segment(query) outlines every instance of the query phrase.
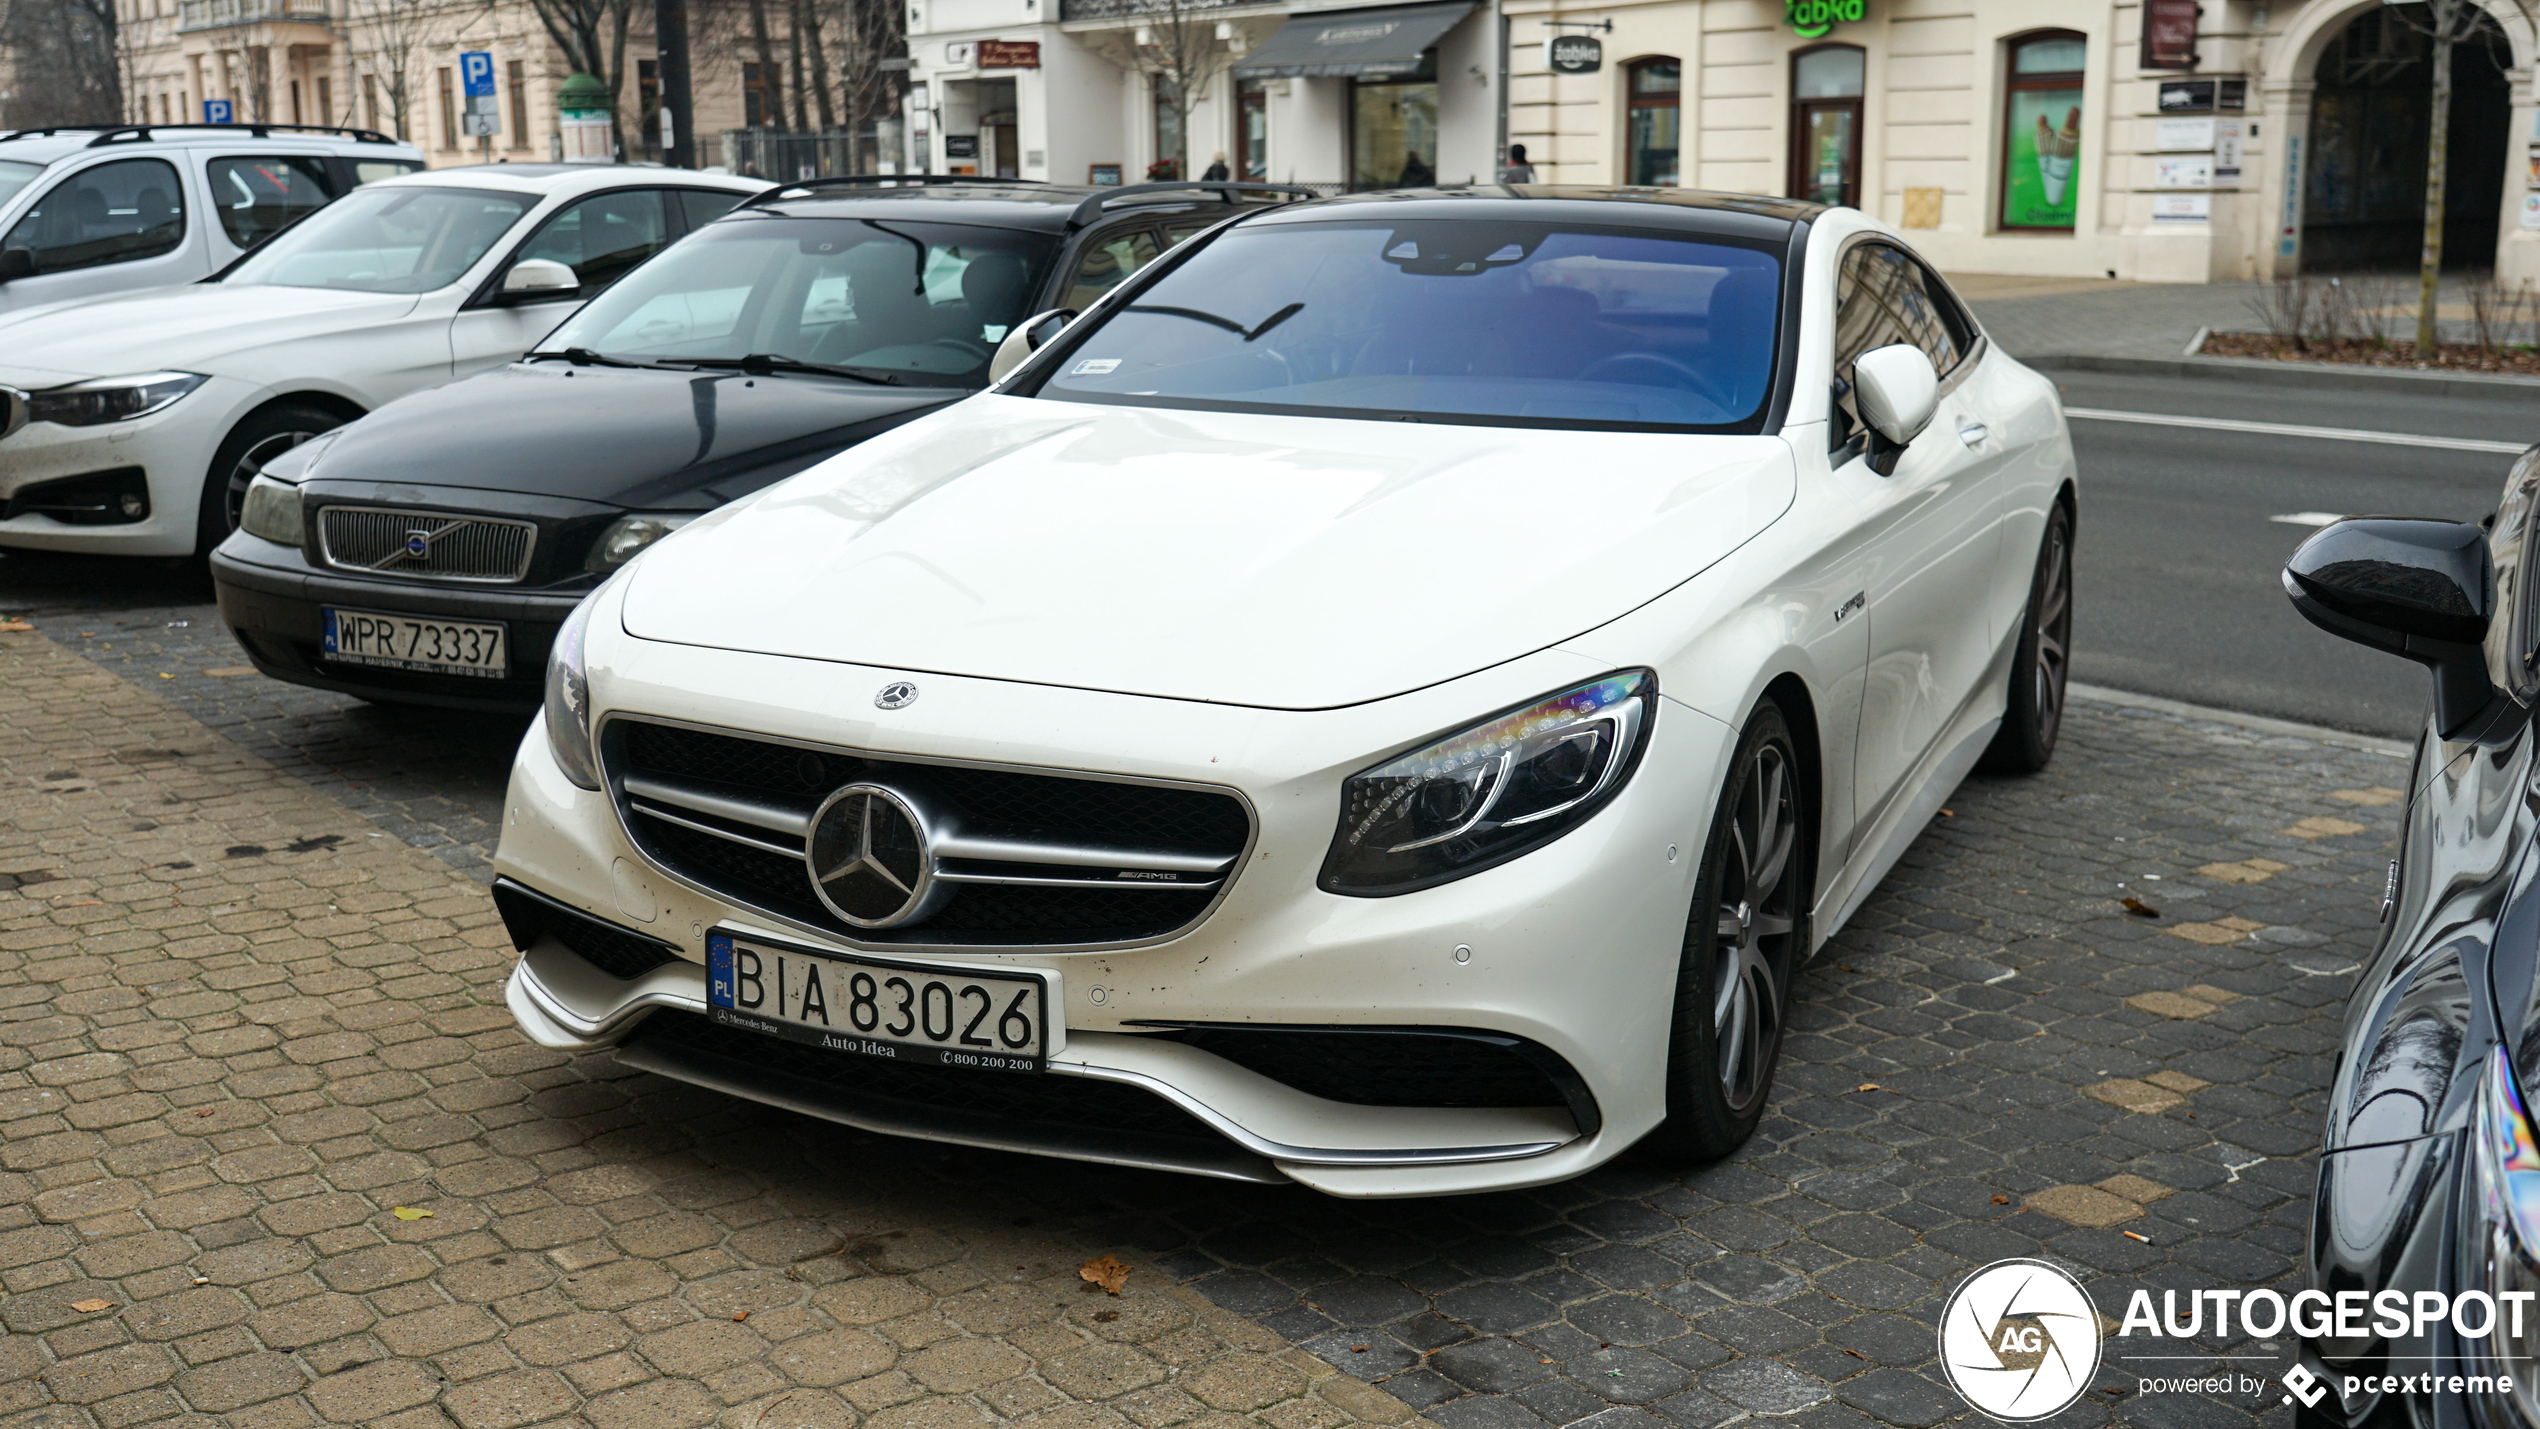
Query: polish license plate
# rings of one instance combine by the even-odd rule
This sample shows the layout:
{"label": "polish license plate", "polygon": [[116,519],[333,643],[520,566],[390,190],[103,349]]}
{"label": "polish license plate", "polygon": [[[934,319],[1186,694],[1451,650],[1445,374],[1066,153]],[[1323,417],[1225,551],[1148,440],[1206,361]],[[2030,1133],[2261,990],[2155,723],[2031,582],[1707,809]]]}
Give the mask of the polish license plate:
{"label": "polish license plate", "polygon": [[328,659],[345,663],[499,679],[508,674],[507,627],[498,623],[461,622],[414,616],[323,607],[323,650]]}
{"label": "polish license plate", "polygon": [[1038,976],[1015,976],[837,954],[716,930],[708,938],[709,1017],[717,1023],[843,1052],[913,1064],[1024,1072],[1043,1071],[1050,1039],[1048,982]]}

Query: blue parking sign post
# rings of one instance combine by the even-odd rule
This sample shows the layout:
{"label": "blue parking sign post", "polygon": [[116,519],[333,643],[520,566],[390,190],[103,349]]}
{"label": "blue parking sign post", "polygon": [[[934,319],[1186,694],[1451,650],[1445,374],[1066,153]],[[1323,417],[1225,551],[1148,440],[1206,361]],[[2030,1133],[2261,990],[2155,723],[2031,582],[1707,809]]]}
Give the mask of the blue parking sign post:
{"label": "blue parking sign post", "polygon": [[203,101],[204,123],[214,125],[228,125],[234,122],[232,101],[227,99],[206,99]]}
{"label": "blue parking sign post", "polygon": [[488,52],[464,52],[459,56],[465,103],[462,119],[462,132],[480,138],[480,150],[490,152],[490,137],[500,131],[495,84],[493,56]]}

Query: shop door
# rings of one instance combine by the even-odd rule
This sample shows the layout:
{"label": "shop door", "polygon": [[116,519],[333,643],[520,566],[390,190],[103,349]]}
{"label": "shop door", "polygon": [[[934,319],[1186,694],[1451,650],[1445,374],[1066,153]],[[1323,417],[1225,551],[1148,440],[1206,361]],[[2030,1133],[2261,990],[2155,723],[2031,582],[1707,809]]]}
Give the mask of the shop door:
{"label": "shop door", "polygon": [[1848,45],[1821,45],[1793,55],[1793,95],[1788,192],[1793,197],[1828,205],[1858,206],[1865,56],[1860,48]]}

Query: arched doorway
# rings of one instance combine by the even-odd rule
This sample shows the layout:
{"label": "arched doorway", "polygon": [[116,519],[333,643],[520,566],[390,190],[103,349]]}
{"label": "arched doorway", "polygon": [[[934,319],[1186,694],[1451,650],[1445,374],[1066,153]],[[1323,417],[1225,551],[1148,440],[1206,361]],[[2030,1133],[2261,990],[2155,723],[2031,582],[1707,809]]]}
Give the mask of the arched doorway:
{"label": "arched doorway", "polygon": [[[2303,188],[2302,266],[2312,271],[2414,270],[2422,245],[2432,71],[2423,4],[2372,8],[2357,15],[2329,44],[2318,60]],[[2494,262],[2510,137],[2511,94],[2505,71],[2513,63],[2505,34],[2482,11],[2478,36],[2453,48],[2443,258],[2447,268],[2486,268]]]}

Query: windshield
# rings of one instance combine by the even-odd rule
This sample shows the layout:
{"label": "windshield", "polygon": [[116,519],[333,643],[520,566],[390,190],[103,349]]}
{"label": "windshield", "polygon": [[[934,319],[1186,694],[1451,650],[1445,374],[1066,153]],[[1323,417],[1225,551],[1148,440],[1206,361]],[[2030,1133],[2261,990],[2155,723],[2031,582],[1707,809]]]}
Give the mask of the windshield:
{"label": "windshield", "polygon": [[1756,420],[1772,380],[1780,265],[1771,251],[1651,232],[1478,219],[1241,226],[1222,235],[1071,345],[1038,396],[1087,402],[1570,427],[1733,428]]}
{"label": "windshield", "polygon": [[20,161],[0,160],[0,205],[4,205],[19,191],[24,188],[43,172],[44,166]]}
{"label": "windshield", "polygon": [[444,187],[400,186],[358,189],[271,238],[231,270],[222,281],[234,284],[344,289],[382,293],[422,293],[454,283],[512,228],[535,201],[527,195]]}
{"label": "windshield", "polygon": [[709,225],[624,278],[538,345],[542,353],[581,348],[611,358],[649,362],[771,357],[942,385],[983,386],[995,347],[1041,289],[1055,240],[1045,235],[990,228],[884,220],[750,218]]}

